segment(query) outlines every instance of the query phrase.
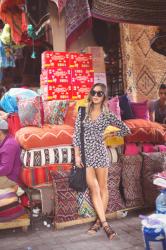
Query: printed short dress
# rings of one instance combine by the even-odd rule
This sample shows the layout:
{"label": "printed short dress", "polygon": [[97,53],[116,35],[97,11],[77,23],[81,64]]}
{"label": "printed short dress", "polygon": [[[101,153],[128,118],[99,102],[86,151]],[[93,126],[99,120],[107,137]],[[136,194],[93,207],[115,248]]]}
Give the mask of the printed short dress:
{"label": "printed short dress", "polygon": [[[130,133],[130,131],[128,127],[114,115],[111,113],[107,113],[101,112],[101,113],[97,118],[97,119],[93,121],[89,117],[85,117],[84,122],[83,120],[84,132],[84,141],[85,155],[85,159],[86,167],[91,167],[95,168],[104,167],[109,167],[110,163],[109,162],[109,158],[107,148],[103,140],[103,134],[106,127],[110,125],[115,126],[121,129],[121,130],[117,132],[118,137],[119,136],[124,136]],[[73,144],[74,146],[78,146],[80,149],[81,143],[80,137],[81,121],[81,110],[79,110],[75,124],[75,129],[73,139]]]}

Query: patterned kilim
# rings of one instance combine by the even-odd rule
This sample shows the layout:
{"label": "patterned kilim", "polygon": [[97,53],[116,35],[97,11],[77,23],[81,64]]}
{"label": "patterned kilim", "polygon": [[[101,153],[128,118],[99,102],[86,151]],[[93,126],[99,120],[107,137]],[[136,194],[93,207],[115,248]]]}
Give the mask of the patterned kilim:
{"label": "patterned kilim", "polygon": [[122,184],[123,186],[125,199],[126,203],[126,207],[130,207],[141,206],[144,204],[143,197],[143,195],[141,183],[141,178],[142,162],[142,158],[140,155],[137,155],[133,156],[123,156],[122,161]]}
{"label": "patterned kilim", "polygon": [[123,68],[124,76],[123,78],[125,82],[125,88],[131,95],[134,101],[140,101],[148,99],[154,99],[158,97],[158,89],[159,85],[166,82],[166,57],[155,52],[151,49],[150,44],[151,39],[154,37],[156,32],[158,28],[153,26],[136,25],[132,24],[120,24],[121,32],[121,42],[123,58]]}
{"label": "patterned kilim", "polygon": [[78,214],[82,217],[92,217],[96,216],[96,214],[90,197],[89,189],[85,189],[87,190],[84,192],[78,192],[77,196],[78,210]]}
{"label": "patterned kilim", "polygon": [[92,27],[92,19],[89,5],[88,0],[73,0],[71,1],[67,1],[66,8],[66,43],[67,47],[69,47],[71,43],[77,39],[81,34],[87,30],[87,29]]}
{"label": "patterned kilim", "polygon": [[69,164],[73,162],[74,156],[74,150],[72,146],[68,145],[64,146],[58,146],[46,148],[37,148],[29,150],[22,150],[21,157],[22,162],[24,166],[32,168],[39,166],[49,165],[58,163],[59,164]]}
{"label": "patterned kilim", "polygon": [[166,23],[166,1],[164,0],[156,0],[158,1],[150,0],[146,0],[144,1],[138,0],[95,0],[93,1],[92,10],[92,14],[94,17],[108,21],[121,21],[126,22],[137,23],[153,25],[165,25]]}
{"label": "patterned kilim", "polygon": [[108,182],[109,200],[108,205],[107,212],[112,212],[120,210],[125,208],[125,206],[120,193],[120,184],[121,176],[122,166],[120,162],[120,161],[117,163],[113,163],[112,166],[111,165],[109,169]]}
{"label": "patterned kilim", "polygon": [[64,222],[72,220],[76,220],[78,217],[78,208],[77,203],[76,192],[72,190],[74,189],[69,188],[69,172],[67,171],[54,171],[56,172],[51,172],[51,173],[53,180],[54,193],[55,205],[55,223]]}
{"label": "patterned kilim", "polygon": [[145,203],[146,206],[154,206],[156,198],[159,193],[159,189],[153,184],[153,180],[154,174],[161,172],[164,170],[166,170],[166,153],[164,152],[155,152],[153,153],[143,153],[143,191]]}

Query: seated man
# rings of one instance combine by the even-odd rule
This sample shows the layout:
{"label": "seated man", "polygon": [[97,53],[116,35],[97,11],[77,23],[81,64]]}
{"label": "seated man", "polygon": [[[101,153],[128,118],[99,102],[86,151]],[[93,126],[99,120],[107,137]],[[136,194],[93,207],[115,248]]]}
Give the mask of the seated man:
{"label": "seated man", "polygon": [[159,88],[159,99],[152,101],[149,104],[149,108],[150,120],[153,121],[157,122],[161,124],[165,127],[166,127],[166,84],[161,84]]}
{"label": "seated man", "polygon": [[21,150],[19,145],[15,139],[15,138],[9,135],[8,130],[8,123],[4,120],[0,119],[0,189],[2,189],[15,186],[20,183],[19,176],[20,178],[21,165],[20,156]]}

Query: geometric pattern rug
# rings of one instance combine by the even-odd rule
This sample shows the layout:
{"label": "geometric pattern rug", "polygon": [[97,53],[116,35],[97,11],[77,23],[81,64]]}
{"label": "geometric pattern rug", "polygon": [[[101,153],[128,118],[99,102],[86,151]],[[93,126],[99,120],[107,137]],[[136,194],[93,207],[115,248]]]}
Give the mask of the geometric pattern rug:
{"label": "geometric pattern rug", "polygon": [[130,94],[131,98],[135,101],[140,101],[154,99],[158,97],[158,89],[159,85],[166,82],[166,57],[162,55],[157,53],[151,49],[150,42],[154,38],[155,34],[158,30],[158,26],[150,26],[131,24],[120,24],[121,40],[123,67],[124,76],[123,77],[126,91]]}

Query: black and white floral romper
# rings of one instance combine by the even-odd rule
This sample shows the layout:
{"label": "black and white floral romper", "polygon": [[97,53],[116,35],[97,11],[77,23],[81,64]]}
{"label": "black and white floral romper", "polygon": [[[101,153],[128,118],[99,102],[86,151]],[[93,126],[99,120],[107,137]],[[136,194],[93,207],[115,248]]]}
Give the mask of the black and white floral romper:
{"label": "black and white floral romper", "polygon": [[[103,138],[103,133],[107,126],[112,125],[117,127],[121,129],[121,131],[117,132],[117,135],[122,136],[124,136],[130,132],[129,128],[121,121],[114,115],[111,113],[106,113],[102,112],[97,118],[97,119],[93,121],[88,117],[85,118],[83,122],[84,130],[84,139],[85,155],[86,167],[91,167],[95,168],[104,167],[109,167],[109,159],[107,149],[104,143]],[[75,128],[73,140],[73,144],[74,146],[78,146],[80,148],[81,144],[80,137],[81,113],[81,109],[80,111],[79,109],[77,118],[75,124]]]}

